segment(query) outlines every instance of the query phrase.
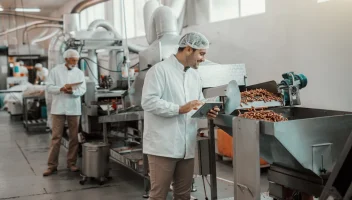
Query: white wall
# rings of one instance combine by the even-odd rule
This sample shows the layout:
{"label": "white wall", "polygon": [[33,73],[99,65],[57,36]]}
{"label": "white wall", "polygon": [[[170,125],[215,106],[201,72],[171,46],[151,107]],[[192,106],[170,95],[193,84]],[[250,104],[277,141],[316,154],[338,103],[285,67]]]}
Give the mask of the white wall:
{"label": "white wall", "polygon": [[207,55],[207,59],[220,63],[246,63],[250,84],[273,80],[280,81],[282,72],[294,71],[305,74],[308,79],[308,86],[301,91],[302,105],[306,107],[352,111],[352,90],[349,78],[352,73],[352,1],[346,0],[333,0],[323,3],[312,0],[267,0],[265,14],[236,19],[210,24],[206,24],[195,27],[189,27],[186,31],[198,31],[204,33],[212,43]]}

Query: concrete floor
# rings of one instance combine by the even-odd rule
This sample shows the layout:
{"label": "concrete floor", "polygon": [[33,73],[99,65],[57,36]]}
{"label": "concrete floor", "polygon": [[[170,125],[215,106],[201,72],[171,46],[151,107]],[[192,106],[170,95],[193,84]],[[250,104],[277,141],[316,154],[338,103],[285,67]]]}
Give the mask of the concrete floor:
{"label": "concrete floor", "polygon": [[[143,180],[140,176],[117,164],[111,162],[111,174],[113,179],[102,186],[92,182],[88,182],[83,186],[79,184],[80,174],[67,171],[65,164],[66,156],[66,150],[62,147],[59,158],[60,162],[58,174],[53,175],[49,177],[43,177],[41,173],[46,169],[47,153],[51,134],[41,133],[37,131],[27,133],[24,128],[21,121],[11,120],[9,114],[5,112],[0,112],[0,199],[33,200],[68,200],[73,199],[96,200],[100,199],[109,200],[124,199],[129,200],[142,199],[143,191]],[[218,199],[233,197],[233,193],[232,170],[231,161],[223,161],[217,162],[218,188]],[[198,199],[205,199],[203,186],[200,178],[196,178],[196,184],[197,191],[191,194]],[[268,184],[265,172],[262,177],[262,193],[268,189]],[[208,198],[210,193],[209,187],[207,187]],[[168,199],[171,199],[171,192]]]}

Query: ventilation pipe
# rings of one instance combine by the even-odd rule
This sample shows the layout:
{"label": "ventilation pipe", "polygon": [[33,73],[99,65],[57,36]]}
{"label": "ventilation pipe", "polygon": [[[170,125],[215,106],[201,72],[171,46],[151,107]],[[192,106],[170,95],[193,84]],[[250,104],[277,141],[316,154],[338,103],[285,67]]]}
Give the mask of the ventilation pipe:
{"label": "ventilation pipe", "polygon": [[83,1],[79,3],[72,9],[71,14],[78,13],[79,13],[85,9],[95,5],[101,3],[109,1],[110,0],[87,0]]}
{"label": "ventilation pipe", "polygon": [[64,21],[60,18],[47,17],[34,15],[27,14],[23,14],[19,12],[6,12],[2,11],[4,12],[0,12],[0,15],[6,15],[22,17],[30,18],[35,19],[45,20],[50,21],[60,22]]}
{"label": "ventilation pipe", "polygon": [[156,40],[156,34],[155,25],[153,21],[153,14],[155,10],[159,7],[160,7],[160,3],[156,0],[148,0],[150,1],[146,2],[143,8],[144,24],[146,35],[147,42],[150,44],[152,44],[152,42]]}
{"label": "ventilation pipe", "polygon": [[43,37],[36,39],[32,40],[31,44],[33,45],[33,44],[47,40],[51,38],[60,32],[62,31],[59,29],[58,29],[49,34]]}
{"label": "ventilation pipe", "polygon": [[57,35],[52,38],[49,45],[48,54],[48,69],[50,70],[56,65],[59,63],[63,63],[64,62],[62,49],[61,48],[63,44],[64,46],[64,36],[62,31],[60,31]]}
{"label": "ventilation pipe", "polygon": [[[21,41],[25,41],[28,36],[28,32],[34,29],[39,28],[61,28],[64,26],[57,24],[50,24],[44,23],[42,24],[37,24],[27,27],[23,32],[23,40]],[[29,42],[28,40],[27,42]]]}
{"label": "ventilation pipe", "polygon": [[[37,35],[30,39],[32,40],[37,39],[43,37],[49,32],[49,28],[43,28],[45,29],[41,30],[40,34]],[[22,40],[24,45],[28,42],[29,42],[28,33],[28,28],[26,28],[22,33],[22,38],[23,38]],[[28,41],[25,41],[27,40],[28,38]]]}
{"label": "ventilation pipe", "polygon": [[42,21],[35,21],[24,25],[18,26],[12,29],[10,29],[4,32],[0,33],[0,36],[5,35],[9,33],[14,32],[18,30],[22,29],[38,24],[40,24],[48,22],[49,21],[40,20]]}

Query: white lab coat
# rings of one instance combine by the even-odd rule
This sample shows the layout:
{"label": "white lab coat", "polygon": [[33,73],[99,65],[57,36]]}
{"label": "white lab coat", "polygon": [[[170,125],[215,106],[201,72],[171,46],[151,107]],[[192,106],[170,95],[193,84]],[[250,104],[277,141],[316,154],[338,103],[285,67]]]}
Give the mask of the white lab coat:
{"label": "white lab coat", "polygon": [[44,68],[43,67],[41,71],[37,71],[36,74],[36,76],[40,78],[40,80],[45,80],[46,82],[47,78],[47,75],[48,77],[49,73],[48,69]]}
{"label": "white lab coat", "polygon": [[20,73],[23,74],[25,75],[23,76],[28,76],[28,69],[26,67],[22,66],[20,66]]}
{"label": "white lab coat", "polygon": [[[48,93],[52,94],[51,114],[58,115],[81,115],[81,101],[80,97],[85,94],[86,88],[85,77],[83,73],[79,68],[75,67],[69,71],[65,65],[66,64],[61,64],[54,67],[50,72],[48,77],[46,89],[47,89]],[[63,92],[60,92],[60,88],[61,88],[66,84],[77,83],[82,82],[83,83],[73,89],[73,94],[67,94]]]}
{"label": "white lab coat", "polygon": [[202,91],[202,86],[200,77],[197,71],[191,68],[184,72],[184,67],[173,54],[171,57],[155,65],[147,72],[144,84],[142,96],[142,106],[144,110],[144,123],[143,148],[143,153],[158,156],[174,158],[182,158],[187,159],[194,158],[196,144],[197,126],[197,120],[190,117],[196,111],[192,111],[186,114],[179,114],[179,107],[193,100],[200,100],[204,99]]}

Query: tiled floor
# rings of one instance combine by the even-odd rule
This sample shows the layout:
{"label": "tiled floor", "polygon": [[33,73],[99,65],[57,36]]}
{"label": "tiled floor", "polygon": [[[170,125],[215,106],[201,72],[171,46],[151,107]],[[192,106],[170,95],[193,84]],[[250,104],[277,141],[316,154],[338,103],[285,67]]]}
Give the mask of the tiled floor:
{"label": "tiled floor", "polygon": [[[99,199],[110,200],[118,200],[116,199],[127,200],[142,199],[143,192],[143,179],[129,170],[115,163],[111,163],[113,179],[102,186],[93,182],[88,182],[83,186],[79,184],[80,177],[79,173],[70,172],[65,168],[66,150],[61,147],[59,171],[58,174],[48,177],[43,177],[42,173],[46,168],[47,154],[50,138],[49,134],[37,132],[26,132],[21,122],[17,120],[10,120],[9,114],[5,112],[0,112],[0,199],[33,200],[67,200],[74,199],[95,200]],[[217,162],[217,174],[221,179],[218,180],[218,199],[224,198],[233,197],[232,169],[231,162]],[[196,178],[195,186],[198,190],[191,195],[199,199],[205,199],[203,186],[200,178]],[[267,190],[267,185],[266,176],[262,175],[262,191]],[[207,186],[207,195],[211,193]],[[168,199],[172,199],[170,193]]]}

